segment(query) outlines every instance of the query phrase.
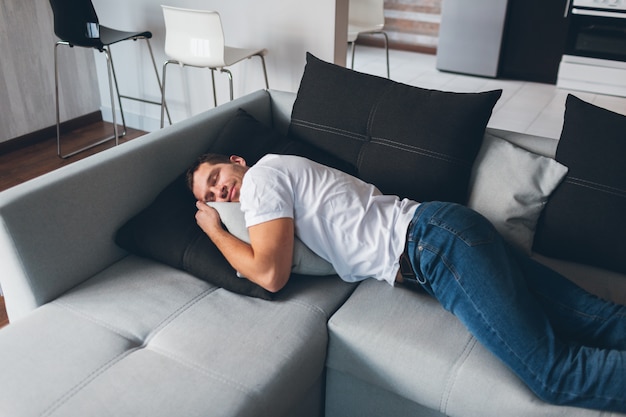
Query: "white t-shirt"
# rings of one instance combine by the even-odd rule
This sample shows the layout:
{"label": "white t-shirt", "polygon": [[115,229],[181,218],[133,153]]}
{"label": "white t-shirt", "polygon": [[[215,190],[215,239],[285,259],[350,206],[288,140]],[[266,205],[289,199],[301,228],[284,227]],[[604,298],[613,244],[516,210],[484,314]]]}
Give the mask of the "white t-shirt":
{"label": "white t-shirt", "polygon": [[338,170],[321,165],[302,157],[282,155],[266,155],[245,173],[240,193],[241,208],[244,213],[247,227],[279,218],[294,218],[295,235],[315,253],[332,264],[338,275],[345,281],[354,282],[369,278],[384,280],[393,285],[399,266],[399,258],[404,248],[407,228],[419,203],[406,199],[401,200],[396,196],[382,195],[376,187]]}

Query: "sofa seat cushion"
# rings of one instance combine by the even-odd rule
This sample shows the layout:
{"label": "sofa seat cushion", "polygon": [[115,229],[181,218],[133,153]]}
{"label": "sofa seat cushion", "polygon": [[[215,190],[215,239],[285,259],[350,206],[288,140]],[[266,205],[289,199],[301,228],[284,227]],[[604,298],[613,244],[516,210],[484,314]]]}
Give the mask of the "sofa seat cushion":
{"label": "sofa seat cushion", "polygon": [[146,259],[129,256],[58,299],[41,307],[28,316],[11,324],[0,333],[0,373],[11,376],[0,381],[0,414],[15,416],[105,416],[116,415],[183,416],[206,415],[219,416],[284,415],[296,406],[321,377],[326,354],[328,319],[354,288],[335,278],[316,278],[294,277],[287,287],[271,301],[239,296],[197,279],[186,273]]}
{"label": "sofa seat cushion", "polygon": [[[327,364],[329,375],[348,375],[360,384],[379,388],[380,396],[370,392],[365,396],[356,391],[355,398],[346,398],[347,389],[340,396],[334,391],[327,391],[327,409],[332,408],[337,413],[327,417],[353,415],[348,408],[351,403],[360,404],[360,409],[379,409],[390,393],[448,416],[506,417],[549,416],[607,416],[598,411],[552,406],[541,401],[506,367],[471,336],[454,316],[444,310],[435,300],[424,293],[401,287],[392,287],[374,280],[363,282],[329,322],[329,350]],[[333,386],[332,381],[327,381],[327,386]]]}
{"label": "sofa seat cushion", "polygon": [[615,303],[626,305],[626,275],[613,271],[585,264],[567,261],[561,259],[551,258],[534,252],[532,258],[544,264],[554,270],[567,277],[572,281],[592,294]]}

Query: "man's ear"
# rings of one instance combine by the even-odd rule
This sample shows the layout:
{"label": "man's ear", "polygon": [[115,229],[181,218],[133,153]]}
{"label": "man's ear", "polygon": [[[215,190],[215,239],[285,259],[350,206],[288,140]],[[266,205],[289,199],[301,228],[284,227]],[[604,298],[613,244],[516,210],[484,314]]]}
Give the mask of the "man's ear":
{"label": "man's ear", "polygon": [[237,155],[231,155],[229,159],[231,163],[238,164],[242,166],[247,166],[246,162],[244,158]]}

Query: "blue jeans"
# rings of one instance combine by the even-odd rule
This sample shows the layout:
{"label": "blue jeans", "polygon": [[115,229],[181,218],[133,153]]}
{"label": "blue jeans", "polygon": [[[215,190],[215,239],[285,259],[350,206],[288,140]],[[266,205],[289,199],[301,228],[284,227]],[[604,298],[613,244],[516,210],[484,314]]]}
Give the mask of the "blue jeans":
{"label": "blue jeans", "polygon": [[504,242],[488,220],[475,212],[458,204],[431,202],[419,205],[409,229],[407,246],[413,268],[422,287],[439,301],[445,309],[453,313],[480,342],[519,376],[538,397],[550,403],[626,412],[626,307],[608,302],[586,292],[561,275],[517,252]]}

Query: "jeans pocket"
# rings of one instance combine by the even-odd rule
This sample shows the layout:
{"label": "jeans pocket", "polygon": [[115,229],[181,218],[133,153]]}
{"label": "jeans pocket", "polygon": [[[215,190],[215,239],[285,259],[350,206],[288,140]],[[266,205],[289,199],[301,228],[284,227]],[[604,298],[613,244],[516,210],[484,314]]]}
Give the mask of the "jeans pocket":
{"label": "jeans pocket", "polygon": [[452,234],[467,245],[472,247],[491,243],[498,238],[498,233],[490,222],[483,216],[475,211],[460,205],[455,204],[446,206],[433,215],[429,223]]}

